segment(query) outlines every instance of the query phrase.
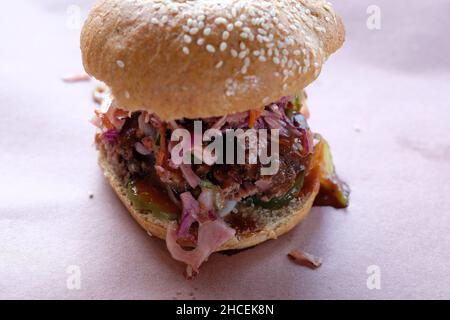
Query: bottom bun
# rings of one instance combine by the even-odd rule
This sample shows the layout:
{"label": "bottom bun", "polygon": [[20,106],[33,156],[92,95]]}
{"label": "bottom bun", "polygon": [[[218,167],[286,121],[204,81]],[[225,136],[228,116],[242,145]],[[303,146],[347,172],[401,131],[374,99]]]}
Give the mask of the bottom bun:
{"label": "bottom bun", "polygon": [[[249,218],[254,227],[250,230],[240,227],[236,227],[236,236],[215,251],[240,250],[255,246],[268,240],[275,239],[291,230],[305,218],[309,212],[320,189],[320,185],[319,178],[314,176],[307,183],[302,191],[302,195],[292,201],[290,205],[279,210],[270,210],[257,207],[253,207],[241,205],[237,207],[239,211],[224,218],[233,228],[233,222],[229,222],[228,218],[233,218],[229,221],[237,221],[242,218],[248,222]],[[144,229],[150,234],[161,239],[165,240],[168,227],[171,222],[167,220],[160,220],[150,212],[146,211],[142,211],[134,207],[127,195],[127,187],[114,173],[101,150],[99,156],[99,163],[113,189],[133,217],[139,224]],[[182,246],[188,247],[192,247],[192,244],[186,243]]]}

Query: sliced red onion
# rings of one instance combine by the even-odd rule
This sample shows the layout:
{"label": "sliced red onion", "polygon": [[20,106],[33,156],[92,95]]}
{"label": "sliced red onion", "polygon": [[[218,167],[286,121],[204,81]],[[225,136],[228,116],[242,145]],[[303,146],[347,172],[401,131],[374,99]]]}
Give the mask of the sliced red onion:
{"label": "sliced red onion", "polygon": [[183,210],[182,213],[181,223],[177,233],[177,238],[184,238],[189,236],[189,231],[191,226],[197,219],[200,211],[200,207],[198,201],[194,198],[190,192],[187,192],[180,195]]}
{"label": "sliced red onion", "polygon": [[271,112],[272,116],[276,117],[280,119],[283,119],[285,114],[284,112],[284,108],[279,106],[276,104],[272,104],[270,107]]}
{"label": "sliced red onion", "polygon": [[102,124],[102,120],[97,114],[91,119],[90,123],[94,125],[96,128],[101,129],[103,128]]}
{"label": "sliced red onion", "polygon": [[304,133],[304,137],[303,154],[306,156],[313,153],[314,151],[314,143],[312,135],[308,130],[302,129],[302,130]]}
{"label": "sliced red onion", "polygon": [[150,118],[150,122],[152,123],[154,127],[159,128],[161,127],[163,123],[161,119],[155,114],[151,114]]}
{"label": "sliced red onion", "polygon": [[203,219],[214,220],[217,218],[215,214],[214,201],[215,195],[213,190],[211,189],[204,189],[200,195],[198,199],[200,206],[200,212],[202,213],[202,217]]}
{"label": "sliced red onion", "polygon": [[121,131],[125,123],[126,119],[122,119],[115,116],[117,115],[115,115],[118,109],[112,106],[110,106],[106,114],[109,120],[118,131]]}
{"label": "sliced red onion", "polygon": [[198,272],[199,268],[203,262],[207,260],[209,256],[229,240],[235,236],[236,231],[228,226],[227,224],[220,219],[214,221],[210,221],[199,225],[197,247],[193,250],[187,251],[180,247],[177,242],[178,238],[177,239],[176,225],[174,224],[169,225],[166,238],[167,247],[173,258],[179,261],[183,262],[192,267],[194,272]]}
{"label": "sliced red onion", "polygon": [[179,166],[184,177],[190,186],[194,189],[200,184],[201,180],[194,172],[192,169],[191,165],[190,165],[183,164]]}
{"label": "sliced red onion", "polygon": [[268,117],[280,120],[282,119],[282,115],[280,113],[276,113],[272,111],[270,111],[264,110],[262,114],[262,117]]}
{"label": "sliced red onion", "polygon": [[138,153],[145,156],[149,155],[153,152],[149,150],[142,144],[143,143],[138,142],[135,144],[135,148]]}
{"label": "sliced red onion", "polygon": [[283,97],[277,102],[276,103],[279,107],[283,109],[286,108],[286,107],[291,100],[292,102],[293,97],[289,96],[284,96],[286,97]]}
{"label": "sliced red onion", "polygon": [[109,129],[101,135],[101,137],[105,143],[111,144],[114,143],[116,139],[120,136],[120,132],[116,129]]}
{"label": "sliced red onion", "polygon": [[225,202],[225,205],[223,209],[218,212],[218,216],[223,218],[224,217],[230,213],[234,210],[238,202],[233,200],[228,200],[230,201]]}
{"label": "sliced red onion", "polygon": [[155,131],[153,127],[146,121],[148,117],[147,113],[142,112],[138,118],[138,124],[139,128],[145,136],[153,136],[155,135]]}
{"label": "sliced red onion", "polygon": [[270,129],[279,129],[280,131],[280,135],[284,136],[288,136],[288,131],[284,127],[284,123],[280,122],[282,121],[271,117],[265,116],[264,119],[265,121],[268,125]]}

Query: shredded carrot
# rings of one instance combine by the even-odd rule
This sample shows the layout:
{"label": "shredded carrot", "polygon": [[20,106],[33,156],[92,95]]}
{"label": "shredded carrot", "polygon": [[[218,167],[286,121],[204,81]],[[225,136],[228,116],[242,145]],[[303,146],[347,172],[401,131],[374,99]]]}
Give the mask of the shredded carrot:
{"label": "shredded carrot", "polygon": [[157,163],[160,167],[162,165],[165,159],[166,151],[167,147],[166,140],[166,125],[164,124],[162,124],[159,130],[160,136],[160,147],[157,159]]}
{"label": "shredded carrot", "polygon": [[256,122],[261,115],[264,109],[259,109],[261,110],[251,110],[249,113],[249,127],[252,128],[255,126]]}

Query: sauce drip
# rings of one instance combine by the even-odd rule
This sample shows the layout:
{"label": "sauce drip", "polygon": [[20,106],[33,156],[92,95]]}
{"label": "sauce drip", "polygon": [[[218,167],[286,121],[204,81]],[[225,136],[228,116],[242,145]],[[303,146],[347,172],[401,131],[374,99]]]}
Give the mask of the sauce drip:
{"label": "sauce drip", "polygon": [[151,179],[135,179],[132,183],[134,189],[137,196],[145,203],[149,203],[154,205],[158,207],[161,211],[174,214],[180,214],[180,210],[176,204],[172,201],[166,191],[162,188],[154,184]]}

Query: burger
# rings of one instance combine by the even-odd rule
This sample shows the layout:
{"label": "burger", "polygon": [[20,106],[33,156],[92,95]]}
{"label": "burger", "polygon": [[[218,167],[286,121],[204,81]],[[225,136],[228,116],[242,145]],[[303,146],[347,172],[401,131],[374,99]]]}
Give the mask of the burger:
{"label": "burger", "polygon": [[[92,9],[82,30],[81,45],[84,66],[87,73],[104,84],[102,103],[92,122],[98,128],[95,140],[99,153],[99,163],[112,187],[132,216],[149,234],[164,240],[173,258],[186,264],[191,272],[196,272],[213,252],[245,249],[287,233],[305,218],[313,205],[330,205],[341,209],[348,205],[348,187],[337,178],[327,142],[319,135],[312,132],[307,123],[309,112],[304,88],[317,78],[326,59],[343,45],[345,34],[343,23],[328,2],[321,0],[281,0],[277,1],[247,0],[228,1],[99,0]],[[261,145],[274,156],[263,162]],[[216,148],[207,155],[208,146],[216,142]],[[239,151],[245,155],[237,162]]]}

